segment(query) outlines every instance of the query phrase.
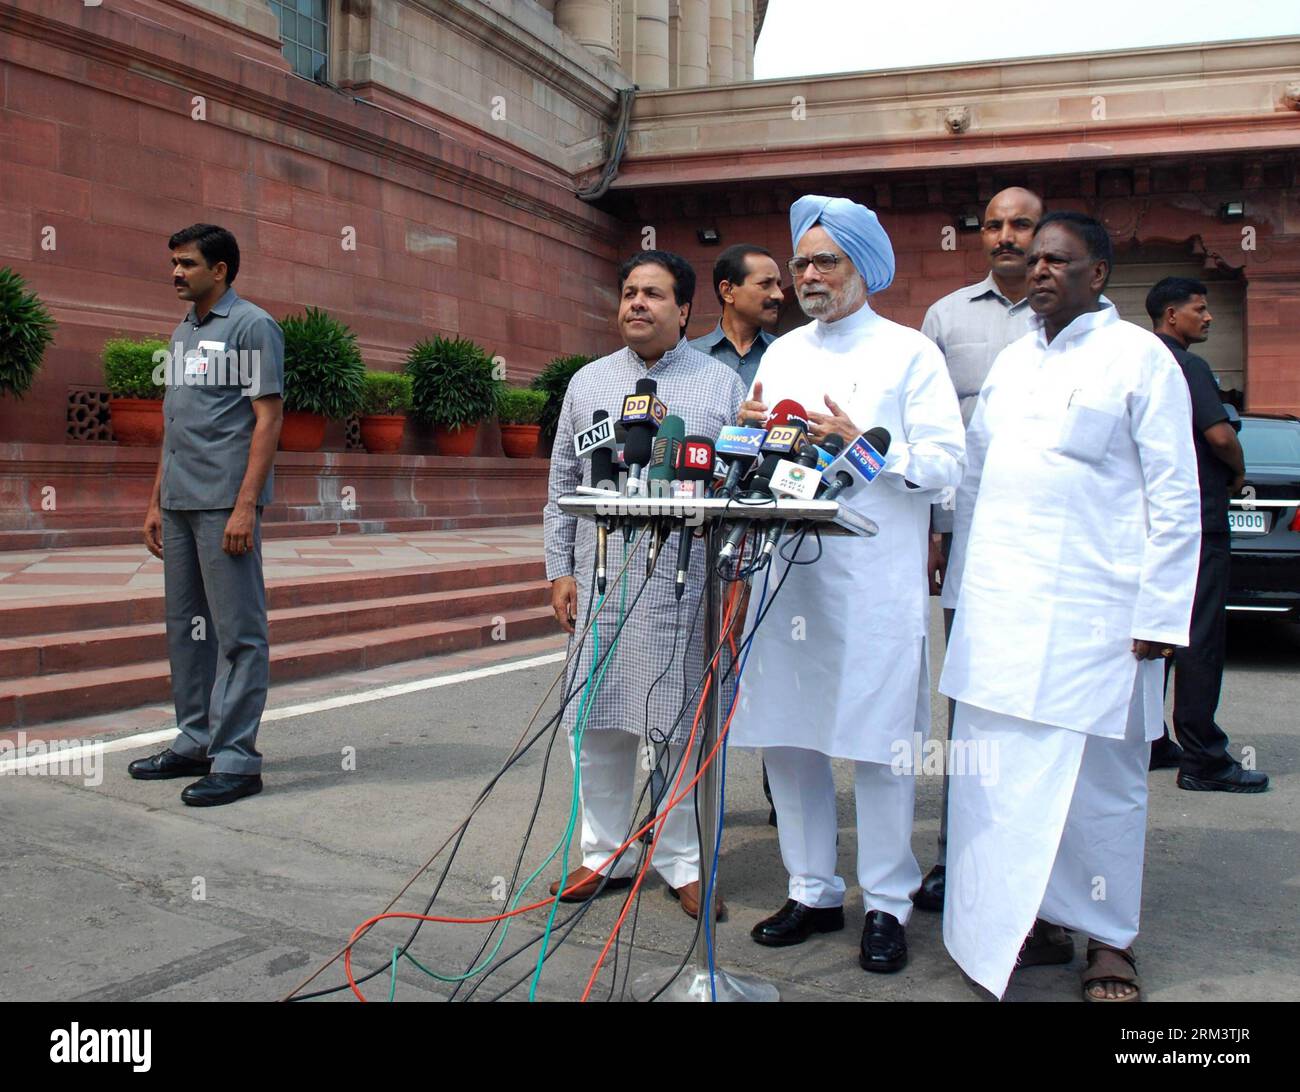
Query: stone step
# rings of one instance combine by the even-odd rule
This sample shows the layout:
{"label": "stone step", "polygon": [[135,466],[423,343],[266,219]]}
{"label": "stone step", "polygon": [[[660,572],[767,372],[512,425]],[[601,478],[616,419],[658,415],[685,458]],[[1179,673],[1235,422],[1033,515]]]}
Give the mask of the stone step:
{"label": "stone step", "polygon": [[[503,643],[555,634],[555,622],[548,604],[507,611],[317,637],[313,639],[271,645],[271,678],[273,683],[340,673],[362,671],[393,663],[492,645],[504,635]],[[170,700],[170,671],[166,659],[140,663],[0,681],[0,729],[19,728],[51,721],[105,713]]]}
{"label": "stone step", "polygon": [[[530,525],[538,523],[540,508],[535,504],[530,504],[515,511],[492,514],[454,515],[431,517],[399,517],[359,520],[289,520],[263,523],[263,539],[311,538],[351,534],[405,533]],[[86,547],[142,544],[143,514],[130,526],[76,527],[0,530],[0,552],[72,547]]]}
{"label": "stone step", "polygon": [[[503,558],[476,562],[472,565],[460,562],[387,570],[374,570],[275,580],[267,582],[268,611],[360,601],[458,591],[540,580],[545,576],[545,562],[540,558]],[[162,622],[165,616],[163,590],[107,592],[93,597],[71,596],[49,599],[0,601],[0,638],[10,639],[45,634],[62,634]]]}
{"label": "stone step", "polygon": [[[270,610],[268,616],[270,644],[274,646],[476,615],[504,616],[504,612],[549,603],[549,585],[542,580],[474,588]],[[125,666],[167,657],[165,625],[160,622],[46,634],[0,641],[0,680]]]}

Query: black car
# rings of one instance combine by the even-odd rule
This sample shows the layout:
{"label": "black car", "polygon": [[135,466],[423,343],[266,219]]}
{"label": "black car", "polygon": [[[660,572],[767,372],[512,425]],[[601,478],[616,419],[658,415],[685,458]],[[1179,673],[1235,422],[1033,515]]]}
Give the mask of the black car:
{"label": "black car", "polygon": [[1231,500],[1229,516],[1232,558],[1228,611],[1300,621],[1300,417],[1245,414],[1241,418],[1240,441],[1245,455],[1246,485],[1241,495]]}

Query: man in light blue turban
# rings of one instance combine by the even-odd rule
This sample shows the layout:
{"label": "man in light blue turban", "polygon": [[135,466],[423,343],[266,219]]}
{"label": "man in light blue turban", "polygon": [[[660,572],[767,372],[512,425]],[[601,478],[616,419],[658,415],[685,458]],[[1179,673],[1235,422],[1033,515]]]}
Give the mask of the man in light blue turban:
{"label": "man in light blue turban", "polygon": [[[955,392],[942,354],[930,339],[873,312],[867,297],[888,287],[894,275],[893,247],[873,211],[846,199],[808,196],[790,210],[794,256],[789,263],[800,306],[814,321],[779,338],[767,348],[740,419],[766,418],[768,404],[790,400],[803,409],[815,442],[834,432],[850,444],[868,427],[884,427],[891,437],[883,470],[872,484],[842,493],[841,500],[879,525],[872,538],[826,537],[816,562],[801,550],[791,568],[783,557],[770,577],[792,585],[782,596],[795,615],[771,619],[754,634],[730,735],[733,746],[763,748],[778,820],[778,839],[789,879],[786,905],[751,930],[754,941],[771,947],[801,943],[813,934],[844,929],[845,881],[836,874],[837,817],[832,758],[852,760],[857,803],[857,875],[866,915],[858,961],[867,972],[894,973],[908,960],[904,929],[922,876],[911,849],[914,783],[930,721],[927,637],[930,589],[924,572],[932,500],[959,485],[964,463],[964,430]],[[747,625],[753,628],[758,605],[755,595]]]}
{"label": "man in light blue turban", "polygon": [[892,245],[877,216],[872,210],[848,199],[808,195],[795,202],[790,211],[792,246],[797,250],[801,239],[814,225],[821,225],[832,240],[844,251],[864,280],[867,294],[873,294],[889,287],[895,275],[895,259]]}

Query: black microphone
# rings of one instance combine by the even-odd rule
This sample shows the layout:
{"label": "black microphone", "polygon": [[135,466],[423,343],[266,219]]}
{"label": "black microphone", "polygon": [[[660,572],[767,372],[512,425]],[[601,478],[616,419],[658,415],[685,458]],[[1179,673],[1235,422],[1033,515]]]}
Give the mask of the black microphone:
{"label": "black microphone", "polygon": [[[771,498],[770,484],[771,477],[783,456],[781,452],[770,452],[751,474],[746,492],[741,495],[741,501],[757,501]],[[739,548],[749,522],[745,519],[739,519],[731,525],[719,554],[720,560],[726,560],[733,556]]]}
{"label": "black microphone", "polygon": [[[775,548],[781,536],[785,532],[788,522],[784,520],[778,521],[774,520],[769,522],[768,527],[765,533],[762,551],[765,556],[771,554]],[[798,466],[810,469],[815,468],[819,460],[819,453],[816,445],[809,443],[800,452],[794,461]]]}
{"label": "black microphone", "polygon": [[[609,443],[593,448],[590,453],[590,486],[594,488],[604,488],[614,481],[614,439],[612,429],[609,434]],[[607,550],[610,522],[606,517],[596,520],[596,577],[598,594],[603,596],[606,589]],[[593,412],[593,429],[603,422],[610,422],[608,410],[600,409]]]}
{"label": "black microphone", "polygon": [[626,428],[626,441],[624,447],[624,460],[628,467],[627,492],[629,496],[640,495],[640,470],[650,461],[653,439],[667,413],[667,408],[655,396],[657,382],[649,377],[638,380],[634,393],[625,397],[619,422]]}

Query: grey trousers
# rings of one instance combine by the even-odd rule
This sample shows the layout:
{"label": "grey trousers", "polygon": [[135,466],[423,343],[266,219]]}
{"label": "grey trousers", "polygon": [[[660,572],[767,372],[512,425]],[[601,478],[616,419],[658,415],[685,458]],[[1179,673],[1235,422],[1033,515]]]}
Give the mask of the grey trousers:
{"label": "grey trousers", "polygon": [[173,692],[179,735],[170,749],[189,758],[211,758],[213,773],[259,774],[263,758],[256,748],[256,737],[265,703],[269,678],[269,651],[266,602],[261,553],[260,511],[255,528],[254,551],[238,557],[221,549],[224,530],[232,510],[162,510],[166,622]]}

